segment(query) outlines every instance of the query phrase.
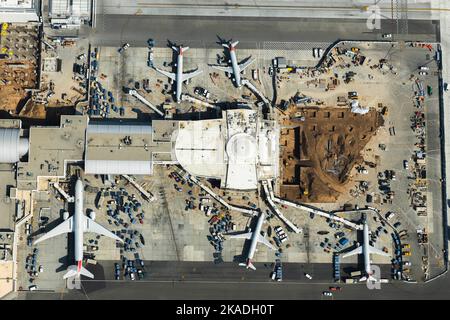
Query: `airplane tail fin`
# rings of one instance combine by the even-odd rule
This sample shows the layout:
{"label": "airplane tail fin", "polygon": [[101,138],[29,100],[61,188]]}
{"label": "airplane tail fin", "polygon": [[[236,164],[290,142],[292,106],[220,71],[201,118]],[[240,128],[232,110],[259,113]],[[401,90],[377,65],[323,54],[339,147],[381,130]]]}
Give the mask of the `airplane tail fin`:
{"label": "airplane tail fin", "polygon": [[239,41],[235,41],[231,43],[231,47],[236,47],[238,45]]}
{"label": "airplane tail fin", "polygon": [[180,55],[181,55],[188,50],[189,50],[189,47],[188,46],[184,47],[183,46],[175,47],[177,46],[172,46],[172,49]]}
{"label": "airplane tail fin", "polygon": [[67,272],[63,277],[63,279],[67,279],[68,278],[73,277],[79,274],[85,276],[92,279],[94,278],[94,275],[86,269],[83,267],[82,266],[79,273],[78,273],[77,269],[77,265],[72,265],[68,267]]}
{"label": "airplane tail fin", "polygon": [[379,280],[373,276],[371,275],[369,275],[367,279],[367,281],[378,282]]}
{"label": "airplane tail fin", "polygon": [[189,50],[189,48],[187,45],[186,47],[180,46],[181,47],[176,48],[178,47],[173,47],[173,48],[177,53],[181,55],[188,50]]}
{"label": "airplane tail fin", "polygon": [[256,270],[255,266],[254,266],[250,260],[248,260],[247,263],[239,263],[239,266],[246,267],[248,269]]}
{"label": "airplane tail fin", "polygon": [[86,269],[83,266],[80,271],[80,274],[89,278],[93,279],[94,277],[94,275]]}
{"label": "airplane tail fin", "polygon": [[231,47],[227,44],[229,43],[221,43],[222,46],[229,49]]}
{"label": "airplane tail fin", "polygon": [[63,277],[63,279],[65,279],[73,277],[77,275],[77,267],[76,265],[72,265],[67,268],[67,272]]}

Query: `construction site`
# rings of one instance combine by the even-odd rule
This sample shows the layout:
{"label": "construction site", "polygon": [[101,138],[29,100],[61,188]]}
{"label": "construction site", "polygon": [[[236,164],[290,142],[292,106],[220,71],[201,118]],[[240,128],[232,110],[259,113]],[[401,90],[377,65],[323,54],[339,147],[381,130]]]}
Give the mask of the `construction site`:
{"label": "construction site", "polygon": [[383,123],[382,116],[374,109],[364,115],[353,114],[348,108],[322,108],[290,107],[285,111],[291,118],[283,122],[283,128],[281,134],[281,146],[283,150],[280,195],[284,198],[296,201],[321,203],[325,202],[336,202],[340,194],[348,192],[349,173],[357,165],[365,164],[361,152],[376,133],[378,129]]}
{"label": "construction site", "polygon": [[39,81],[38,77],[39,65],[40,42],[39,37],[39,29],[37,25],[18,25],[3,23],[1,24],[0,45],[0,75],[1,79],[0,86],[0,110],[5,111],[13,115],[18,114],[26,102],[30,90],[37,89]]}
{"label": "construction site", "polygon": [[[270,43],[256,49],[242,42],[236,57],[236,42],[221,46],[192,45],[189,51],[181,44],[166,46],[150,39],[137,48],[126,43],[119,47],[90,46],[87,39],[51,36],[42,36],[42,46],[36,41],[33,60],[8,44],[17,31],[9,24],[2,32],[3,65],[15,75],[1,90],[10,100],[1,101],[10,115],[29,120],[47,120],[49,111],[64,109],[67,114],[44,126],[5,122],[4,131],[14,137],[14,154],[5,162],[16,163],[16,183],[9,197],[30,211],[17,214],[26,234],[18,239],[19,286],[23,289],[35,285],[44,290],[64,289],[65,283],[60,274],[70,262],[59,239],[36,245],[33,241],[47,233],[63,212],[66,220],[74,198],[72,185],[76,175],[84,184],[85,204],[88,218],[97,221],[123,240],[125,244],[90,236],[86,238],[83,263],[109,266],[104,279],[133,280],[144,272],[130,271],[133,261],[156,265],[162,261],[226,264],[238,262],[251,269],[254,263],[261,269],[276,259],[291,264],[331,264],[335,266],[333,280],[339,282],[352,278],[351,273],[359,269],[357,256],[347,259],[345,254],[360,246],[362,229],[385,256],[372,259],[383,267],[383,276],[398,280],[424,280],[440,268],[442,241],[439,217],[435,213],[442,209],[439,183],[441,168],[437,157],[427,157],[427,150],[440,150],[437,127],[427,122],[436,120],[437,110],[432,88],[437,86],[433,61],[435,48],[429,44],[382,42],[340,42],[326,47]],[[259,235],[266,237],[265,243],[249,254],[245,239],[233,240],[229,233],[255,229],[255,219]],[[227,66],[232,51],[240,69],[236,71]],[[41,251],[40,266],[30,263]],[[23,68],[29,68],[30,80],[24,78]],[[152,277],[165,273],[155,267]],[[409,268],[404,267],[403,257],[408,257]],[[39,36],[32,30],[29,41]],[[28,194],[34,206],[26,205]],[[339,263],[347,265],[340,274]]]}

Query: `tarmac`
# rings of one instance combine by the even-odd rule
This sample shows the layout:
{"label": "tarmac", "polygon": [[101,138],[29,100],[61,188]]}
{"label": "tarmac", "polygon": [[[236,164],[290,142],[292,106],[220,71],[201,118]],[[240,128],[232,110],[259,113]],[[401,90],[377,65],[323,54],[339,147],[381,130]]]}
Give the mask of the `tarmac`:
{"label": "tarmac", "polygon": [[[18,299],[46,299],[51,297],[59,299],[151,299],[249,299],[283,299],[300,298],[294,292],[290,292],[290,288],[314,288],[312,292],[308,294],[308,290],[300,290],[302,299],[317,299],[321,294],[315,295],[316,289],[320,292],[332,285],[343,285],[336,283],[329,283],[329,278],[333,268],[328,264],[305,264],[283,263],[283,282],[274,282],[270,280],[270,273],[274,267],[269,264],[255,263],[257,270],[253,271],[237,267],[235,263],[223,263],[219,265],[198,262],[146,261],[145,266],[146,274],[144,280],[113,280],[114,261],[102,261],[102,265],[88,266],[89,270],[95,274],[95,280],[82,281],[82,290],[52,293],[48,291],[37,291],[30,293],[19,293]],[[383,278],[388,277],[390,265],[381,265]],[[262,287],[262,291],[251,293],[248,287]],[[309,280],[304,276],[305,272],[310,274],[314,279]],[[354,271],[353,267],[343,266],[343,270]],[[239,287],[245,287],[245,294],[241,293]],[[278,288],[286,288],[287,295]],[[182,290],[175,294],[171,289]],[[203,287],[204,292],[198,290]],[[361,284],[356,285],[360,288]]]}
{"label": "tarmac", "polygon": [[[334,20],[326,19],[306,19],[301,21],[288,19],[276,21],[270,19],[244,18],[154,17],[134,16],[131,24],[129,15],[108,15],[99,16],[97,29],[88,36],[95,45],[118,46],[127,41],[132,45],[143,46],[148,37],[156,38],[158,47],[165,45],[166,39],[177,40],[190,39],[190,46],[218,46],[214,43],[216,30],[224,30],[225,36],[242,39],[243,48],[258,48],[264,41],[335,41],[338,37],[379,40],[383,31],[387,31],[390,26],[386,23],[381,30],[369,33],[365,26],[365,20],[347,19]],[[156,279],[132,282],[128,281],[84,281],[84,291],[72,291],[66,294],[37,292],[33,293],[19,293],[19,298],[34,299],[81,299],[85,298],[92,299],[218,299],[281,299],[320,299],[321,293],[326,287],[324,283],[303,281],[299,283],[287,281],[280,283],[270,282],[268,275],[269,270],[262,265],[258,267],[259,272],[249,276],[249,270],[239,269],[233,263],[221,265],[221,269],[209,262],[199,272],[196,266],[170,263],[171,269],[163,263],[158,266],[158,262],[149,262],[152,267],[152,274],[157,273]],[[433,299],[446,297],[450,289],[448,285],[449,277],[427,284],[383,284],[382,290],[361,290],[361,285],[345,285],[342,292],[335,295],[335,299]],[[430,21],[409,20],[409,38],[436,41],[436,26]],[[314,271],[325,275],[328,280],[331,266],[323,264],[323,270],[314,266]],[[286,278],[296,275],[296,271],[290,271],[290,264],[285,264]],[[113,267],[107,267],[108,262],[101,262],[109,269],[102,274],[112,274]],[[257,22],[259,29],[256,36],[254,26]],[[158,30],[158,34],[154,35],[148,30]],[[171,271],[176,270],[178,276],[174,278]],[[209,272],[211,279],[203,275]],[[223,280],[223,275],[231,278]]]}
{"label": "tarmac", "polygon": [[[232,3],[222,0],[210,0],[206,1],[190,0],[129,0],[125,4],[119,0],[106,1],[97,12],[113,14],[141,15],[158,16],[162,15],[197,16],[258,17],[275,17],[282,19],[288,17],[303,18],[307,17],[322,18],[358,18],[362,16],[371,16],[371,6],[375,4],[380,11],[380,15],[391,17],[393,12],[390,0],[381,0],[377,1],[363,0],[356,1],[344,0],[325,1],[309,0],[242,0],[237,3]],[[436,8],[427,0],[409,0],[408,5],[404,8],[399,5],[399,9],[408,9],[408,17],[416,19],[430,19],[430,9]]]}
{"label": "tarmac", "polygon": [[[83,290],[73,290],[68,293],[40,292],[19,292],[17,298],[30,300],[59,299],[63,300],[108,299],[145,299],[156,300],[179,299],[202,300],[206,299],[223,300],[241,300],[245,299],[260,300],[268,299],[275,300],[292,300],[316,300],[323,299],[322,292],[328,288],[329,284],[322,283],[314,281],[310,282],[291,282],[229,281],[214,280],[196,281],[186,280],[180,281],[166,280],[144,281],[118,281],[102,282],[102,288],[92,292],[87,291],[83,281]],[[334,294],[333,300],[425,300],[446,299],[450,293],[450,278],[448,276],[427,284],[423,283],[414,284],[410,283],[394,283],[382,284],[379,290],[366,288],[365,283],[347,285],[339,284],[342,289],[339,293]]]}
{"label": "tarmac", "polygon": [[[177,42],[189,41],[189,46],[216,47],[217,36],[228,39],[239,39],[241,48],[255,48],[259,43],[274,41],[281,42],[285,41],[294,42],[304,41],[323,42],[333,42],[339,39],[382,40],[381,33],[391,33],[392,26],[389,21],[381,20],[381,29],[369,30],[364,19],[287,19],[268,18],[210,17],[194,17],[162,16],[149,18],[144,16],[108,15],[99,15],[96,29],[80,29],[80,36],[89,37],[92,44],[99,46],[120,46],[126,42],[133,46],[145,46],[148,38],[156,39],[156,46],[165,46],[168,39]],[[435,41],[436,25],[433,21],[409,20],[408,33],[405,38],[410,40]],[[259,28],[255,33],[255,26]]]}

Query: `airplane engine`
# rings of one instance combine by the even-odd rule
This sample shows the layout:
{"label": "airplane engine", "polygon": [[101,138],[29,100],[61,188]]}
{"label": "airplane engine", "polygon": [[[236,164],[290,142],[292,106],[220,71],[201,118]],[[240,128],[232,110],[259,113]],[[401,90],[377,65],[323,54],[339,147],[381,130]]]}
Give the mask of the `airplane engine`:
{"label": "airplane engine", "polygon": [[69,218],[69,212],[68,211],[64,211],[63,214],[63,219],[66,220]]}
{"label": "airplane engine", "polygon": [[95,220],[96,216],[95,212],[93,211],[92,211],[89,213],[89,217],[93,220]]}

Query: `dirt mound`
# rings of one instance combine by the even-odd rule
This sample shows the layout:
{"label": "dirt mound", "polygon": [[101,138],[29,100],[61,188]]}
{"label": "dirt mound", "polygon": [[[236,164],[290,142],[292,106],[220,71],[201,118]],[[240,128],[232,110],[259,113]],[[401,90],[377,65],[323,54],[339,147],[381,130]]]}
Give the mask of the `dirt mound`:
{"label": "dirt mound", "polygon": [[42,104],[38,104],[34,103],[30,98],[20,112],[19,116],[23,118],[41,119],[45,119],[46,117],[46,109],[44,105]]}
{"label": "dirt mound", "polygon": [[348,108],[297,108],[292,112],[301,113],[304,117],[305,121],[286,120],[282,125],[290,128],[283,131],[281,144],[285,146],[282,158],[282,179],[283,183],[280,188],[281,196],[294,201],[313,202],[334,202],[341,193],[347,192],[347,184],[349,180],[349,174],[354,165],[363,161],[361,151],[383,123],[382,117],[377,111],[373,110],[364,115],[352,113]]}
{"label": "dirt mound", "polygon": [[15,113],[20,102],[26,98],[27,94],[25,89],[35,88],[36,84],[36,65],[32,62],[22,60],[18,61],[11,61],[0,61],[0,110],[11,111]]}

